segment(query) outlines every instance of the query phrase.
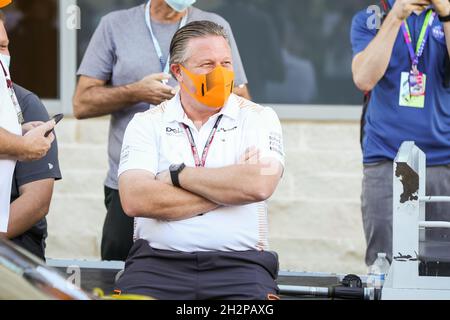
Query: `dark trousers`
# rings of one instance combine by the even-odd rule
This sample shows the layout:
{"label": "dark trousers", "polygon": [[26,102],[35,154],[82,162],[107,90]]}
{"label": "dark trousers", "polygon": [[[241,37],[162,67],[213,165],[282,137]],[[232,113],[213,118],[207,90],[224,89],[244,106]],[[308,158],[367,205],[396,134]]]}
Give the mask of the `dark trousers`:
{"label": "dark trousers", "polygon": [[101,256],[102,260],[114,260],[125,261],[130,250],[133,244],[134,219],[127,216],[122,208],[118,190],[112,189],[105,186],[104,190],[105,194],[105,204],[107,211],[106,217],[104,222],[101,246]]}
{"label": "dark trousers", "polygon": [[147,241],[141,239],[136,241],[125,264],[125,271],[116,283],[116,288],[123,294],[134,294],[148,296],[158,299],[169,300],[203,300],[207,299],[222,300],[267,300],[278,293],[278,288],[275,281],[278,271],[278,260],[274,253],[253,251],[235,252],[200,252],[190,253],[151,249]]}

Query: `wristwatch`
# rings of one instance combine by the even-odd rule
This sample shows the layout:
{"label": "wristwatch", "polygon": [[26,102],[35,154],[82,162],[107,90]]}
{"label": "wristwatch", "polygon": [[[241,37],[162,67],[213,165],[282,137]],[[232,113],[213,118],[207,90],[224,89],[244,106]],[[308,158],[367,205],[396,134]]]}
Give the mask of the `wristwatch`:
{"label": "wristwatch", "polygon": [[439,16],[440,23],[441,22],[450,22],[450,15],[446,16]]}
{"label": "wristwatch", "polygon": [[182,164],[174,164],[169,167],[172,183],[175,187],[181,188],[181,186],[179,180],[179,175],[186,166],[183,162]]}

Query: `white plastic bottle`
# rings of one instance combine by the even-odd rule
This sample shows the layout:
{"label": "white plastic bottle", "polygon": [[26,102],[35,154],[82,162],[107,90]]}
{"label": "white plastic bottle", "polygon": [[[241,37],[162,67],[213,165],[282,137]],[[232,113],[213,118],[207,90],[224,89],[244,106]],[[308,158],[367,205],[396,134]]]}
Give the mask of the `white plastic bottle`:
{"label": "white plastic bottle", "polygon": [[388,273],[390,266],[389,262],[386,257],[386,253],[378,253],[377,258],[372,266],[369,267],[369,273],[367,281],[367,287],[371,287],[381,289],[384,283],[386,277]]}

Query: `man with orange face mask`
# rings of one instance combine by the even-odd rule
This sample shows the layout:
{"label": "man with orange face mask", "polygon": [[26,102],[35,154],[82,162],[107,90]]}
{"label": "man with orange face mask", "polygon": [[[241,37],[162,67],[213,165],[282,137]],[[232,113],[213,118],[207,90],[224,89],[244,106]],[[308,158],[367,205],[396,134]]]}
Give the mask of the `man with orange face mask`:
{"label": "man with orange face mask", "polygon": [[276,189],[284,168],[284,156],[281,126],[276,113],[270,108],[264,108],[232,93],[234,79],[232,55],[227,35],[222,27],[212,22],[200,21],[188,24],[175,34],[170,47],[170,69],[180,86],[180,91],[174,98],[145,113],[136,114],[126,130],[119,169],[119,190],[123,208],[129,217],[134,217],[134,244],[127,259],[124,273],[116,284],[118,292],[148,295],[160,299],[274,299],[278,291],[275,281],[278,265],[277,257],[268,251],[268,222],[266,201]]}
{"label": "man with orange face mask", "polygon": [[236,77],[234,93],[248,98],[247,80],[236,43],[230,26],[224,19],[216,14],[201,10],[193,6],[196,0],[146,0],[144,3],[129,9],[112,12],[103,17],[91,40],[77,74],[80,76],[73,102],[73,110],[76,118],[83,119],[111,115],[108,143],[108,158],[109,168],[104,185],[105,204],[107,211],[103,227],[101,246],[101,260],[125,260],[132,245],[133,221],[125,214],[120,201],[117,175],[124,133],[129,122],[136,113],[148,110],[173,97],[176,93],[177,82],[170,74],[169,46],[175,32],[189,22],[203,20],[213,21],[223,26],[229,36],[232,49]]}

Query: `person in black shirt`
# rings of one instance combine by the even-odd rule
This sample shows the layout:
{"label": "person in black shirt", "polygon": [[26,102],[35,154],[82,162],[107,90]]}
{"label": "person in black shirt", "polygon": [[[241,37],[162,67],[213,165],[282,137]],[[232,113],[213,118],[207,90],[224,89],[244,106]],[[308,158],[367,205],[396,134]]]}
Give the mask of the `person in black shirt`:
{"label": "person in black shirt", "polygon": [[[37,161],[29,162],[17,162],[13,178],[11,197],[11,203],[10,218],[6,237],[21,247],[32,253],[43,260],[45,260],[45,240],[47,236],[47,224],[45,218],[48,212],[53,192],[54,181],[61,179],[61,175],[59,167],[57,142],[55,138],[49,151],[45,157]],[[14,89],[23,114],[25,122],[40,121],[45,122],[49,120],[49,116],[44,106],[38,97],[31,92],[15,84]]]}

